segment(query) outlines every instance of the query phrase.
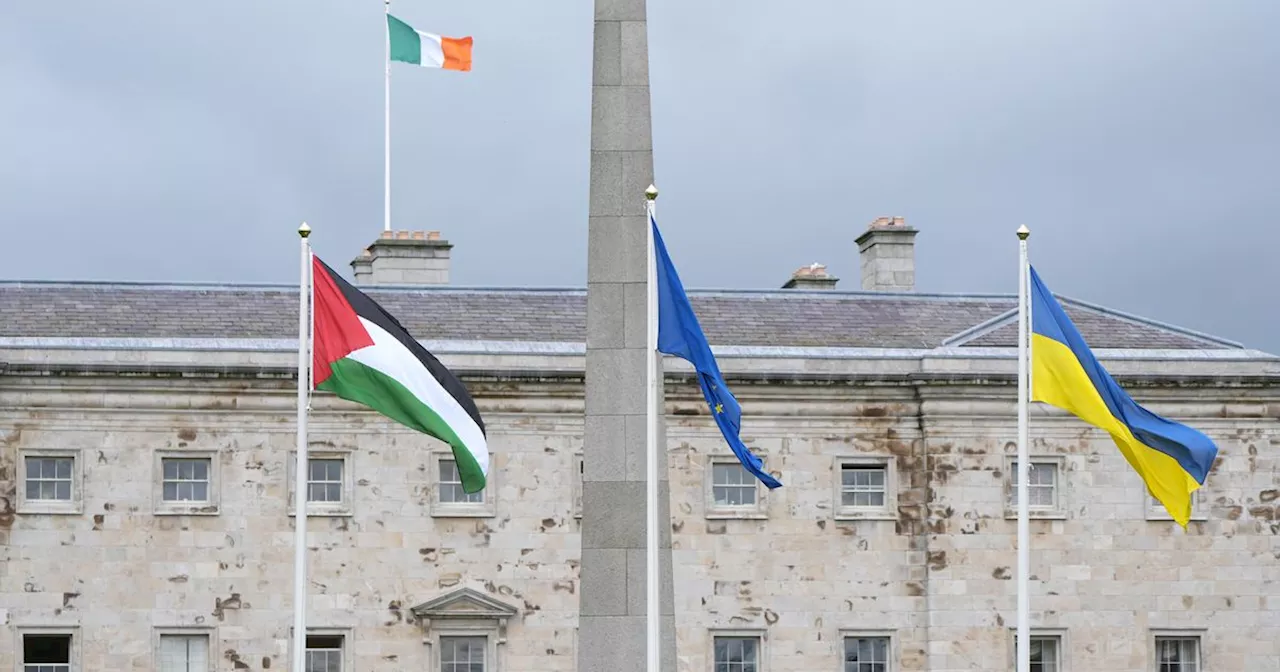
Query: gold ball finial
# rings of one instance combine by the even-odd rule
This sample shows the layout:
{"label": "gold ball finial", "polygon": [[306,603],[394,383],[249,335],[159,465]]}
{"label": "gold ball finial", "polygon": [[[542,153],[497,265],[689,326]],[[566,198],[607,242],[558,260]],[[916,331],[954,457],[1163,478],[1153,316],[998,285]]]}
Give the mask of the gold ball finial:
{"label": "gold ball finial", "polygon": [[1025,240],[1030,236],[1030,231],[1024,224],[1017,229],[1017,235],[1019,240]]}
{"label": "gold ball finial", "polygon": [[304,221],[298,229],[298,233],[301,238],[308,238],[311,232],[311,229],[308,224]]}
{"label": "gold ball finial", "polygon": [[658,191],[656,187],[652,183],[645,191],[645,195],[648,201],[655,201],[658,196]]}

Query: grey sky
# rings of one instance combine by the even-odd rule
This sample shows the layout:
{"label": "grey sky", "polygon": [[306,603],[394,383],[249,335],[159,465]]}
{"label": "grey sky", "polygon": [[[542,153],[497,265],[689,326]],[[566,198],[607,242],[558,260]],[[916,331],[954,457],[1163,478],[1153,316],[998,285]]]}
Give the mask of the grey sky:
{"label": "grey sky", "polygon": [[[1032,227],[1032,260],[1054,291],[1280,351],[1272,289],[1277,283],[1277,158],[1280,154],[1280,1],[1076,0],[1055,3],[814,0],[648,0],[659,223],[687,287],[778,287],[798,265],[824,261],[848,289],[858,286],[855,238],[876,215],[902,215],[916,227],[919,290],[1014,292],[1017,225]],[[318,254],[341,269],[382,229],[382,14],[377,0],[223,0],[208,2],[11,0],[0,4],[0,245],[6,252],[1,278],[290,282],[296,275],[296,225],[309,220]],[[475,36],[475,67],[469,74],[397,66],[393,70],[393,211],[396,228],[439,229],[454,245],[453,281],[465,285],[583,285],[585,264],[592,18],[591,0],[397,1],[392,11],[422,31]]]}

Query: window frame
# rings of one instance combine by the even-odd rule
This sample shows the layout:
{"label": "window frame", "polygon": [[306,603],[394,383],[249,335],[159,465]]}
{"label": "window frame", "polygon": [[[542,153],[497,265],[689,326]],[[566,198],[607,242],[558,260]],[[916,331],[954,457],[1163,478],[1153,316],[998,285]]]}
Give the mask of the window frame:
{"label": "window frame", "polygon": [[887,672],[896,672],[899,668],[897,648],[898,642],[895,631],[884,629],[839,629],[839,651],[838,672],[844,672],[845,668],[844,652],[846,640],[860,638],[888,638],[887,649]]}
{"label": "window frame", "polygon": [[[703,480],[704,492],[704,506],[705,518],[709,520],[762,520],[768,518],[765,490],[757,477],[746,471],[737,457],[732,454],[717,453],[708,455],[705,463]],[[715,504],[714,487],[714,467],[721,465],[732,465],[742,470],[753,483],[755,496],[753,504],[740,506],[722,505]],[[768,461],[762,457],[766,467]]]}
{"label": "window frame", "polygon": [[485,642],[484,649],[485,655],[484,672],[495,672],[499,669],[497,661],[497,644],[498,630],[496,626],[485,625],[474,627],[467,627],[460,623],[451,621],[434,631],[432,639],[432,672],[441,672],[443,668],[443,641],[450,638],[483,638]]}
{"label": "window frame", "polygon": [[152,670],[160,670],[161,656],[161,638],[167,636],[205,636],[209,644],[208,660],[208,672],[217,672],[217,665],[219,646],[216,630],[210,627],[176,626],[163,626],[152,628]]}
{"label": "window frame", "polygon": [[[83,450],[73,449],[39,448],[25,448],[19,450],[17,472],[16,513],[23,515],[78,515],[84,512]],[[27,458],[68,458],[72,460],[71,483],[71,496],[69,500],[27,500],[26,472]]]}
{"label": "window frame", "polygon": [[768,631],[763,629],[714,628],[708,628],[707,653],[708,668],[714,670],[716,665],[715,652],[715,643],[717,638],[755,638],[758,642],[758,663],[756,672],[769,672],[768,641]]}
{"label": "window frame", "polygon": [[[833,517],[837,520],[898,520],[897,502],[898,496],[896,461],[891,456],[869,455],[843,455],[836,457],[833,463]],[[879,507],[861,507],[843,504],[843,472],[846,467],[882,467],[885,471],[885,503]]]}
{"label": "window frame", "polygon": [[[307,517],[348,517],[354,515],[354,497],[353,452],[349,450],[327,448],[315,451],[308,450],[308,461],[315,459],[322,460],[342,460],[342,502],[314,502],[306,501]],[[291,450],[287,459],[288,501],[287,509],[289,517],[296,517],[296,475],[298,455],[296,450]],[[308,465],[308,484],[309,482],[309,463]]]}
{"label": "window frame", "polygon": [[[341,672],[350,672],[354,669],[353,664],[353,647],[352,630],[348,628],[320,627],[307,627],[306,636],[338,637],[342,638],[341,659]],[[304,659],[308,650],[304,641],[303,651]],[[293,632],[292,626],[289,632]]]}
{"label": "window frame", "polygon": [[456,461],[451,448],[429,452],[430,494],[430,516],[437,518],[496,518],[496,495],[498,471],[496,456],[491,454],[489,471],[487,475],[485,488],[481,491],[482,501],[474,503],[440,502],[441,482],[441,474],[440,465],[441,461]]}
{"label": "window frame", "polygon": [[516,607],[471,588],[460,588],[413,607],[409,610],[423,631],[423,642],[431,647],[428,658],[430,669],[439,671],[441,664],[442,647],[440,641],[441,637],[457,636],[462,637],[486,636],[488,644],[486,664],[487,672],[498,672],[504,668],[502,657],[507,639],[508,623],[519,614]]}
{"label": "window frame", "polygon": [[[1030,454],[1029,465],[1042,464],[1051,464],[1055,470],[1054,493],[1054,504],[1050,507],[1028,506],[1028,519],[1051,520],[1067,520],[1069,508],[1067,504],[1065,481],[1066,465],[1064,456],[1059,455]],[[1017,460],[1017,455],[1005,455],[1005,477],[1003,481],[1003,504],[1005,519],[1017,519],[1018,505],[1013,501],[1016,496],[1016,488],[1014,484],[1015,467]]]}
{"label": "window frame", "polygon": [[15,672],[25,672],[25,660],[24,637],[28,635],[59,635],[71,637],[71,642],[69,650],[69,672],[82,672],[83,668],[82,652],[80,644],[81,630],[79,626],[18,626],[13,628],[15,639],[14,643],[15,647],[14,666]]}
{"label": "window frame", "polygon": [[[1144,519],[1151,522],[1158,522],[1175,521],[1164,507],[1150,492],[1145,486],[1140,489],[1144,503]],[[1192,493],[1192,502],[1191,521],[1208,521],[1208,516],[1207,508],[1204,503],[1207,499],[1204,494],[1207,484]]]}
{"label": "window frame", "polygon": [[1208,630],[1204,628],[1152,628],[1148,637],[1148,655],[1149,669],[1155,672],[1159,670],[1159,661],[1158,656],[1160,639],[1194,639],[1196,643],[1197,665],[1195,672],[1206,672],[1210,669],[1206,661],[1205,648],[1205,636]]}
{"label": "window frame", "polygon": [[[220,451],[215,449],[202,450],[190,449],[167,449],[153,451],[152,474],[153,515],[179,515],[216,516],[220,514],[221,467],[220,462]],[[165,459],[209,459],[209,470],[208,499],[204,502],[165,501],[163,494],[164,470],[163,465]]]}
{"label": "window frame", "polygon": [[[1031,639],[1057,639],[1057,672],[1070,672],[1071,668],[1068,654],[1069,648],[1068,630],[1064,628],[1033,628],[1029,630]],[[1008,636],[1008,658],[1010,669],[1016,669],[1017,659],[1017,630],[1014,625],[1007,628]]]}

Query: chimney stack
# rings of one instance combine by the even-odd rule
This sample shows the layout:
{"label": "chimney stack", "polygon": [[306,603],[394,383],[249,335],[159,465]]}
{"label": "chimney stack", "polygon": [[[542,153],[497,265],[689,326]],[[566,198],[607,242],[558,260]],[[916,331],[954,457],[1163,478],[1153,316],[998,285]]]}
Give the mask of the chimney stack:
{"label": "chimney stack", "polygon": [[788,281],[783,285],[783,289],[809,289],[818,290],[835,288],[838,278],[828,273],[825,266],[816,262],[810,265],[802,267],[796,270]]}
{"label": "chimney stack", "polygon": [[449,282],[450,252],[452,246],[447,240],[441,239],[438,231],[402,231],[383,231],[378,239],[351,262],[356,285],[443,285]]}
{"label": "chimney stack", "polygon": [[862,289],[868,291],[909,292],[914,290],[914,239],[918,231],[906,225],[904,217],[878,217],[856,241],[859,247],[861,269]]}

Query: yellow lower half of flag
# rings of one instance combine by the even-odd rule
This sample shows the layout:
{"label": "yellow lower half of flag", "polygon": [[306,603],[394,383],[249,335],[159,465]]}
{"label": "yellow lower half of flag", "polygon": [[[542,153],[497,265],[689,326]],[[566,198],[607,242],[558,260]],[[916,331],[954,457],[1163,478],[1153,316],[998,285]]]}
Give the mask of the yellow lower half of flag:
{"label": "yellow lower half of flag", "polygon": [[1085,422],[1108,432],[1129,464],[1141,477],[1153,496],[1159,500],[1174,519],[1185,528],[1190,519],[1192,493],[1201,486],[1175,459],[1140,442],[1126,425],[1113,415],[1081,364],[1069,347],[1055,340],[1033,333],[1031,346],[1032,380],[1031,400],[1043,402],[1070,412]]}

